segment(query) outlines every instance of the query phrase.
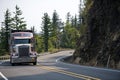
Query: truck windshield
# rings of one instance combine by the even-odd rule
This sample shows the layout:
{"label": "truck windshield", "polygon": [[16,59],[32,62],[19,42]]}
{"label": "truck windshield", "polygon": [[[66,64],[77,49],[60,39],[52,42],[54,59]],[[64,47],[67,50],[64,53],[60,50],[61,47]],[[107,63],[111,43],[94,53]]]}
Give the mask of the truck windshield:
{"label": "truck windshield", "polygon": [[15,39],[14,42],[14,44],[29,44],[30,43],[30,39]]}

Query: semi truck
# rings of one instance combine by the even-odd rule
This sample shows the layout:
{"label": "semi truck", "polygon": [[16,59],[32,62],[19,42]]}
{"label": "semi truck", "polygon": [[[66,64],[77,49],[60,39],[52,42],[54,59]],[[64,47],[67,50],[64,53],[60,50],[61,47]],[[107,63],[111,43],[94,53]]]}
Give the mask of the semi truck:
{"label": "semi truck", "polygon": [[13,66],[18,63],[33,63],[33,65],[36,65],[37,63],[37,52],[35,50],[36,41],[32,30],[10,30],[9,46],[10,50],[10,62],[12,66]]}

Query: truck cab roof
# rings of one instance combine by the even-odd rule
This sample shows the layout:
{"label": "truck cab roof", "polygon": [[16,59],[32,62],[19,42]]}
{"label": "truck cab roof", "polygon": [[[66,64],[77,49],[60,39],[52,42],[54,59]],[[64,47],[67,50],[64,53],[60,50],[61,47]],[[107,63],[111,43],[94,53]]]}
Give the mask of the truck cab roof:
{"label": "truck cab roof", "polygon": [[29,32],[33,33],[33,31],[31,30],[11,30],[11,33],[18,32]]}

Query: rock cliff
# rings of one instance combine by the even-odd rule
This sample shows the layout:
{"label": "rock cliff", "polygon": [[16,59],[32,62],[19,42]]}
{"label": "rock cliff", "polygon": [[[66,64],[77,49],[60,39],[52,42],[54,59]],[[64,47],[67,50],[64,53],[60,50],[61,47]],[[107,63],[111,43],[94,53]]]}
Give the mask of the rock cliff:
{"label": "rock cliff", "polygon": [[77,42],[77,47],[73,55],[73,62],[76,63],[87,65],[96,66],[107,67],[112,68],[116,68],[120,69],[120,0],[93,0],[93,3],[91,7],[88,12],[87,21],[87,26],[86,33],[81,36]]}

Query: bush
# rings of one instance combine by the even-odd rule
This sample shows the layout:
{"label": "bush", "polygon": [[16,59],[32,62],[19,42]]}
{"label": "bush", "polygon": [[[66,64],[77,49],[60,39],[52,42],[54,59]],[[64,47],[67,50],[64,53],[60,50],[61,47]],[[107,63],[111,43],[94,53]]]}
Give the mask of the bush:
{"label": "bush", "polygon": [[8,54],[8,51],[7,53],[5,49],[0,49],[0,56],[2,56]]}
{"label": "bush", "polygon": [[51,48],[48,50],[48,52],[53,53],[55,53],[59,51],[59,49]]}

